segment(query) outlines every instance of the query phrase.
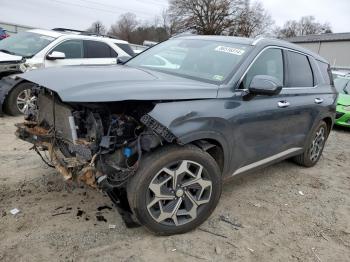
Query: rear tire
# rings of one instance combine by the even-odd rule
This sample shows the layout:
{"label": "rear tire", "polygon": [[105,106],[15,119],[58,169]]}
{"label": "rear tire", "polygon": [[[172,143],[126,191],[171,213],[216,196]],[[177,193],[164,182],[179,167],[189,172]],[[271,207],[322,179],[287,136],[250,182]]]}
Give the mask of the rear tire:
{"label": "rear tire", "polygon": [[329,132],[327,124],[323,121],[321,121],[317,127],[316,127],[311,136],[307,144],[307,148],[304,153],[301,154],[293,158],[293,161],[299,165],[306,167],[312,167],[316,165],[320,158],[322,154]]}
{"label": "rear tire", "polygon": [[13,88],[7,97],[4,104],[4,111],[8,114],[14,116],[20,115],[25,113],[26,109],[29,106],[35,105],[36,99],[36,97],[32,95],[32,90],[33,84],[31,83],[21,83],[19,84]]}
{"label": "rear tire", "polygon": [[221,194],[222,183],[220,170],[214,159],[206,152],[192,145],[182,146],[177,146],[165,146],[149,154],[143,158],[137,172],[131,179],[128,184],[127,189],[128,200],[131,208],[137,220],[149,230],[157,235],[169,235],[185,233],[197,227],[205,221],[211,214],[217,205]]}

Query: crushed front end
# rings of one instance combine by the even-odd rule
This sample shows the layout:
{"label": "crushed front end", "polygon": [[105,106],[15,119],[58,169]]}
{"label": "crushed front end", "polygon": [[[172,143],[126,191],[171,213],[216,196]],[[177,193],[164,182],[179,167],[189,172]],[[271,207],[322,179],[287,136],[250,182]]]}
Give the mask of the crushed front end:
{"label": "crushed front end", "polygon": [[37,108],[26,117],[26,122],[17,124],[16,135],[21,139],[33,144],[32,149],[36,151],[44,162],[58,170],[66,180],[83,182],[92,187],[101,189],[109,195],[122,215],[126,224],[130,226],[134,225],[131,215],[126,195],[126,184],[128,180],[137,170],[143,154],[148,152],[166,143],[171,143],[175,138],[170,131],[160,125],[147,114],[154,106],[153,102],[129,101],[113,103],[63,103],[55,93],[45,88],[37,88],[35,91],[38,97]]}

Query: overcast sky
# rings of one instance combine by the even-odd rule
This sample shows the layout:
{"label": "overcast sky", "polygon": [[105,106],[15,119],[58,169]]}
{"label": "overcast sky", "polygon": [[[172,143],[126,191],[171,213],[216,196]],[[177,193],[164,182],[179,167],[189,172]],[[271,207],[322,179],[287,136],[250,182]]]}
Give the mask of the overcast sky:
{"label": "overcast sky", "polygon": [[[120,14],[127,12],[132,12],[136,14],[139,20],[143,20],[154,21],[154,17],[167,7],[167,0],[0,0],[0,21],[14,23],[36,27],[44,28],[63,27],[78,29],[86,29],[93,22],[97,20],[101,21],[108,27],[115,22]],[[286,20],[297,19],[305,15],[314,15],[319,22],[330,22],[334,32],[350,32],[350,0],[263,0],[264,5],[278,25],[283,25]]]}

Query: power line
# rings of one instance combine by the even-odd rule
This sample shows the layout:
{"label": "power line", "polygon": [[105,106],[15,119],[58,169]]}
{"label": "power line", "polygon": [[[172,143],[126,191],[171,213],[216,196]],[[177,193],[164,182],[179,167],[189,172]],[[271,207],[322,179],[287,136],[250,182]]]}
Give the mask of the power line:
{"label": "power line", "polygon": [[[70,3],[58,0],[52,0],[50,1],[55,2],[61,4],[75,6],[85,8],[92,10],[100,11],[105,12],[111,13],[119,16],[121,14],[120,12],[118,13],[112,10],[100,8],[98,7],[94,7],[82,5],[75,3]],[[141,15],[145,18],[149,19],[151,15],[149,13],[147,16],[143,15]],[[131,11],[126,9],[121,8],[117,8],[126,11]],[[145,14],[147,13],[141,12]]]}
{"label": "power line", "polygon": [[[78,0],[78,1],[91,3],[97,5],[98,5],[106,7],[111,7],[113,8],[124,9],[119,6],[114,5],[106,4],[100,2],[89,0]],[[160,5],[164,4],[162,5],[167,5],[167,4],[163,2],[161,3],[162,2],[157,2],[154,0],[147,0],[147,2],[150,2],[154,4]],[[146,4],[145,1],[141,0],[134,0],[138,2],[139,2],[144,5]],[[145,14],[147,13],[142,12]],[[124,10],[126,10],[125,8]]]}
{"label": "power line", "polygon": [[[163,5],[164,7],[167,6],[168,6],[168,4],[162,1],[159,1],[159,2],[155,0],[147,0],[147,2],[151,2],[151,3],[159,5]],[[145,1],[141,0],[134,0],[143,4],[145,4]]]}

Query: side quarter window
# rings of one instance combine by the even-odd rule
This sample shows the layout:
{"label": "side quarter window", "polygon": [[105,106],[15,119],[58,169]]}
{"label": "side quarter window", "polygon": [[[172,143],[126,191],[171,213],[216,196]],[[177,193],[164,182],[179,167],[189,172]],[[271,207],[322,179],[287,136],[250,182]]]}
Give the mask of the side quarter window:
{"label": "side quarter window", "polygon": [[282,50],[277,48],[269,48],[261,53],[259,57],[255,61],[248,71],[243,80],[240,86],[240,89],[248,89],[251,82],[255,75],[267,75],[275,77],[281,81],[281,83],[284,83],[284,65],[283,61]]}
{"label": "side quarter window", "polygon": [[118,57],[118,54],[107,44],[103,42],[89,40],[85,40],[84,42],[85,50],[85,57],[88,58],[114,58]]}
{"label": "side quarter window", "polygon": [[332,77],[331,70],[329,64],[322,62],[317,60],[318,68],[319,66],[323,79],[323,83],[327,84],[328,85],[332,84]]}
{"label": "side quarter window", "polygon": [[50,54],[51,53],[54,51],[56,51],[64,53],[66,57],[66,59],[72,59],[83,58],[83,42],[80,40],[68,40],[61,43],[52,50],[51,50]]}
{"label": "side quarter window", "polygon": [[313,73],[308,57],[302,54],[290,51],[287,51],[288,63],[288,79],[286,85],[286,87],[313,87],[314,85],[314,78]]}

